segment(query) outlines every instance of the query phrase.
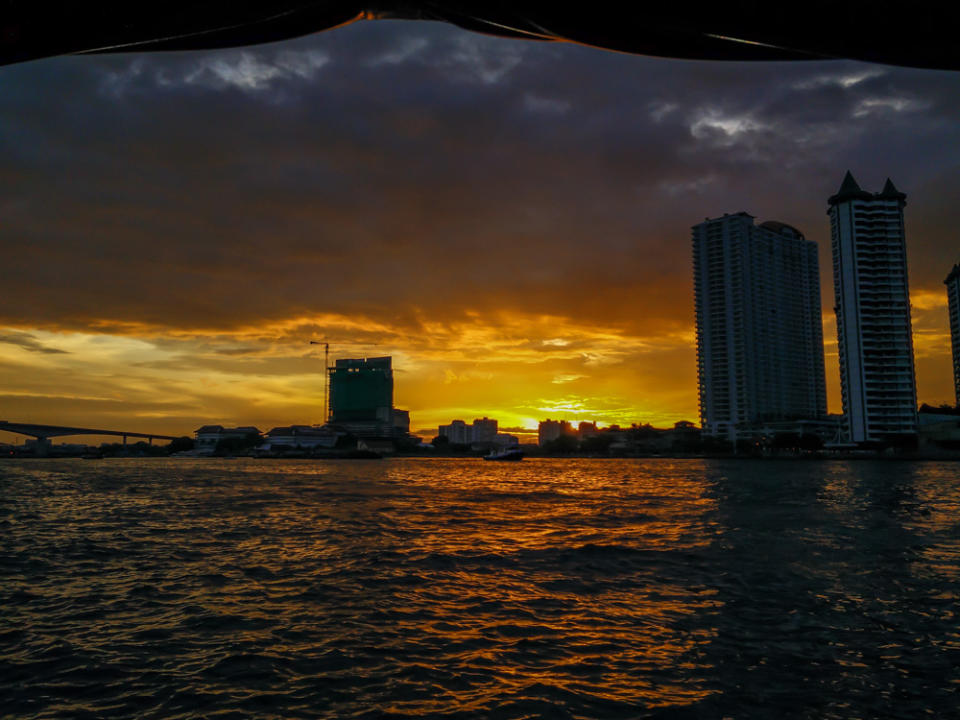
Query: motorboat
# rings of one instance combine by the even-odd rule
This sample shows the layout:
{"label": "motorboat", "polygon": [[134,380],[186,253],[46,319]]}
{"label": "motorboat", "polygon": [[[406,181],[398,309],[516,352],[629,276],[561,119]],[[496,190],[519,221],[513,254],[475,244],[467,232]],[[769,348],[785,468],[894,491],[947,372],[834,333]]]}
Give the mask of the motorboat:
{"label": "motorboat", "polygon": [[520,461],[524,456],[523,452],[517,447],[511,447],[498,451],[492,451],[487,455],[483,457],[484,460],[491,461]]}

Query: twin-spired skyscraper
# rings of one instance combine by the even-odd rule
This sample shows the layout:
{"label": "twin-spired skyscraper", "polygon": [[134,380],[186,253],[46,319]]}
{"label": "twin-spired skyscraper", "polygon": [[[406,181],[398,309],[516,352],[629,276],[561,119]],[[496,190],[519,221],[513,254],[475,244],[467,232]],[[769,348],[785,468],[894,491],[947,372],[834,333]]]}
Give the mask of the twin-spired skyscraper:
{"label": "twin-spired skyscraper", "polygon": [[751,215],[743,212],[708,220],[693,227],[693,242],[700,412],[704,434],[733,441],[750,435],[760,423],[799,419],[817,419],[827,415],[817,245],[794,228],[780,222],[764,222],[758,226]]}
{"label": "twin-spired skyscraper", "polygon": [[888,178],[881,193],[871,193],[861,189],[848,171],[838,192],[828,199],[830,218],[841,387],[846,434],[850,442],[881,441],[917,433],[917,405],[903,210],[907,199]]}
{"label": "twin-spired skyscraper", "polygon": [[956,401],[957,405],[960,406],[960,264],[956,264],[944,282],[947,287],[952,349],[953,371]]}
{"label": "twin-spired skyscraper", "polygon": [[[752,435],[760,425],[779,420],[817,420],[827,415],[817,246],[792,227],[775,221],[755,225],[752,215],[739,213],[708,220],[693,227],[693,242],[700,412],[704,435],[734,440]],[[838,192],[829,199],[834,283],[845,434],[850,442],[882,441],[917,433],[917,407],[903,216],[906,196],[888,179],[880,194],[863,191],[848,171]]]}

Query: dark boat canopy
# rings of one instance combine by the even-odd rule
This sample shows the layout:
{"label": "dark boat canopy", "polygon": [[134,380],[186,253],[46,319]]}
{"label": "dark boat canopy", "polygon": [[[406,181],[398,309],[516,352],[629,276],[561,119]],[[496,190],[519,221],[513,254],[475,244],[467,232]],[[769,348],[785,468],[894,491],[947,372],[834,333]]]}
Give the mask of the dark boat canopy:
{"label": "dark boat canopy", "polygon": [[793,60],[817,58],[843,58],[925,68],[960,70],[960,44],[956,40],[960,3],[922,0],[908,4],[883,0],[811,0],[801,3],[726,1],[706,4],[638,2],[627,3],[604,0],[566,4],[553,1],[487,2],[480,0],[390,0],[370,3],[353,0],[279,1],[212,0],[205,2],[97,2],[53,3],[40,0],[7,0],[0,10],[0,65],[63,54],[220,48],[278,41],[329,29],[360,19],[405,19],[444,21],[466,29],[501,36],[548,41],[566,41],[627,53],[677,58],[716,60]]}

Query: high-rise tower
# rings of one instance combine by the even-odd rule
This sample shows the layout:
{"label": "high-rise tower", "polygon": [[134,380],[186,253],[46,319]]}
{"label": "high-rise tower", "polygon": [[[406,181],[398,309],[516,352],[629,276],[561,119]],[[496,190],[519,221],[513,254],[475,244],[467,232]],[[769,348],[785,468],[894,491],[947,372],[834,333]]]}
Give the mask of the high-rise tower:
{"label": "high-rise tower", "polygon": [[944,282],[947,287],[952,347],[953,371],[954,377],[956,404],[960,407],[960,264],[954,266],[952,270]]}
{"label": "high-rise tower", "polygon": [[751,426],[768,421],[821,418],[827,414],[817,245],[790,226],[775,221],[756,225],[751,215],[743,212],[708,220],[693,227],[693,247],[700,412],[704,434],[733,441],[751,432]]}
{"label": "high-rise tower", "polygon": [[393,401],[392,357],[378,357],[359,359],[337,359],[334,367],[329,369],[330,379],[330,418],[333,423],[356,422],[375,422],[392,423]]}
{"label": "high-rise tower", "polygon": [[917,406],[903,211],[906,196],[897,190],[888,178],[881,193],[870,193],[862,190],[848,171],[838,192],[829,198],[835,298],[844,421],[849,440],[853,442],[880,441],[917,432]]}

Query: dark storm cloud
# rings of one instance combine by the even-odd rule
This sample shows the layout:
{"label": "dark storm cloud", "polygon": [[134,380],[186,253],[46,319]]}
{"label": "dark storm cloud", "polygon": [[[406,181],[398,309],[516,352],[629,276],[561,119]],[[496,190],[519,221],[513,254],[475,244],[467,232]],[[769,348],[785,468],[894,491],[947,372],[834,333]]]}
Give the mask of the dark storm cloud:
{"label": "dark storm cloud", "polygon": [[0,343],[12,345],[31,352],[35,352],[45,354],[67,354],[67,351],[56,348],[50,347],[37,340],[34,336],[28,333],[13,331],[15,332],[0,333]]}
{"label": "dark storm cloud", "polygon": [[0,233],[4,255],[0,273],[6,297],[0,322],[16,326],[86,327],[106,321],[147,323],[171,327],[225,328],[322,312],[357,313],[420,332],[423,317],[460,319],[467,312],[517,309],[628,324],[635,332],[660,332],[691,323],[689,227],[706,216],[742,210],[793,224],[827,247],[825,205],[849,166],[867,189],[878,190],[887,174],[909,195],[908,226],[913,283],[933,287],[956,259],[955,224],[960,161],[960,74],[898,69],[845,62],[714,64],[639,58],[578,47],[498,40],[426,23],[366,23],[285,44],[219,52],[61,58],[0,70]]}

